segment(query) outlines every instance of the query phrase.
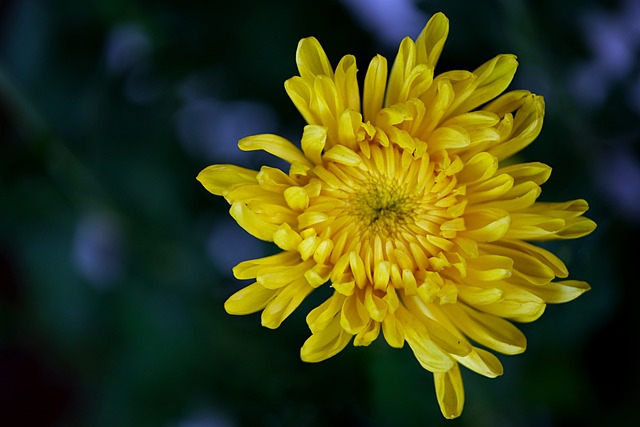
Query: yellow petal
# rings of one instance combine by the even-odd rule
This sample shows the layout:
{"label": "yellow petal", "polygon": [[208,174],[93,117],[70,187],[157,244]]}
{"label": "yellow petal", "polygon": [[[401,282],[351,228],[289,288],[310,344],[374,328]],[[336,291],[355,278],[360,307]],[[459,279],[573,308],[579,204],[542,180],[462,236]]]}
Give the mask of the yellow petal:
{"label": "yellow petal", "polygon": [[556,277],[564,278],[568,276],[568,270],[565,264],[554,254],[548,250],[527,242],[515,240],[503,240],[499,242],[501,246],[512,248],[516,250],[534,257],[540,262],[552,270]]}
{"label": "yellow petal", "polygon": [[467,147],[470,143],[470,138],[468,133],[463,127],[440,127],[433,131],[427,140],[428,148],[430,153],[438,151],[442,149],[451,149]]}
{"label": "yellow petal", "polygon": [[543,124],[545,104],[543,98],[532,94],[526,91],[516,91],[507,93],[482,109],[495,112],[500,116],[505,115],[499,112],[506,110],[510,113],[517,109],[508,135],[497,144],[487,150],[501,160],[507,158],[523,149],[533,141],[539,134]]}
{"label": "yellow petal", "polygon": [[442,78],[436,77],[434,81],[430,86],[426,93],[420,98],[425,108],[424,117],[421,123],[414,122],[414,135],[420,138],[428,138],[432,131],[440,126],[449,127],[456,127],[468,128],[465,124],[451,123],[443,124],[440,122],[455,99],[455,93],[450,81]]}
{"label": "yellow petal", "polygon": [[387,288],[387,290],[386,294],[383,298],[383,299],[387,304],[388,308],[391,313],[394,313],[398,308],[400,304],[400,301],[396,292],[395,287],[392,286]]}
{"label": "yellow petal", "polygon": [[352,295],[355,290],[355,281],[351,280],[353,281],[343,282],[338,282],[332,281],[331,287],[332,287],[339,293],[343,295],[348,296]]}
{"label": "yellow petal", "polygon": [[382,323],[382,327],[383,335],[388,344],[392,347],[397,348],[402,348],[404,344],[405,336],[405,332],[403,323],[397,319],[395,315],[391,312],[387,312]]}
{"label": "yellow petal", "polygon": [[503,296],[499,301],[475,306],[480,311],[519,322],[531,322],[538,319],[544,313],[546,306],[545,302],[533,293],[520,286],[513,286],[506,283],[502,285]]}
{"label": "yellow petal", "polygon": [[489,111],[495,113],[498,117],[502,117],[517,110],[530,99],[535,96],[529,90],[515,90],[504,93],[492,101],[482,108],[483,111]]}
{"label": "yellow petal", "polygon": [[406,333],[405,338],[421,366],[428,371],[436,373],[441,372],[445,372],[455,365],[454,360],[434,343],[433,341],[417,333],[413,327],[406,325],[405,328]]}
{"label": "yellow petal", "polygon": [[284,251],[266,257],[244,261],[240,263],[233,268],[234,277],[240,280],[252,279],[258,276],[264,267],[272,267],[293,266],[299,264],[300,260],[299,253]]}
{"label": "yellow petal", "polygon": [[487,288],[460,284],[458,287],[458,296],[465,302],[470,305],[476,306],[494,303],[501,300],[503,297],[504,293],[500,288],[494,287]]}
{"label": "yellow petal", "polygon": [[296,222],[296,212],[284,204],[282,198],[275,202],[270,202],[266,203],[261,200],[263,198],[257,192],[255,200],[251,200],[247,203],[247,207],[257,215],[269,222],[277,225],[285,222],[293,224]]}
{"label": "yellow petal", "polygon": [[[467,198],[469,202],[475,204],[494,200],[500,198],[506,194],[513,186],[514,179],[510,175],[504,174],[493,176],[493,177],[482,182],[469,186],[467,194]],[[495,207],[494,202],[490,206]]]}
{"label": "yellow petal", "polygon": [[388,307],[385,301],[381,298],[375,295],[371,289],[371,287],[367,287],[365,291],[365,295],[364,304],[371,318],[379,322],[383,321],[386,315]]}
{"label": "yellow petal", "polygon": [[354,335],[360,332],[369,324],[370,318],[358,294],[355,293],[345,299],[342,307],[340,321],[342,328],[349,333]]}
{"label": "yellow petal", "polygon": [[318,246],[317,246],[313,256],[314,261],[319,264],[324,264],[329,258],[334,248],[334,244],[332,240],[326,239],[328,240],[322,240]]}
{"label": "yellow petal", "polygon": [[532,181],[526,181],[516,185],[512,186],[509,190],[498,196],[494,200],[489,200],[485,203],[494,208],[503,209],[509,211],[515,211],[527,209],[533,205],[541,193],[541,187]]}
{"label": "yellow petal", "polygon": [[286,251],[292,251],[297,250],[298,245],[303,241],[299,234],[292,229],[287,223],[283,223],[276,231],[273,235],[273,240],[276,245],[280,248]]}
{"label": "yellow petal", "polygon": [[471,141],[469,146],[461,155],[468,157],[468,155],[472,155],[479,152],[485,152],[486,149],[499,143],[501,136],[498,129],[494,127],[476,128],[472,125],[471,127],[467,127]]}
{"label": "yellow petal", "polygon": [[449,27],[449,20],[443,13],[439,12],[432,16],[416,40],[417,62],[428,66],[434,69],[439,58],[448,35]]}
{"label": "yellow petal", "polygon": [[566,222],[564,219],[545,215],[522,213],[514,213],[512,216],[512,226],[506,237],[510,239],[537,240],[546,240],[554,238],[556,234],[560,232],[565,228]]}
{"label": "yellow petal", "polygon": [[417,139],[413,138],[413,136],[404,130],[393,127],[388,130],[388,135],[391,142],[397,145],[401,149],[412,153],[417,150]]}
{"label": "yellow petal", "polygon": [[507,211],[500,209],[483,209],[473,210],[468,208],[465,217],[465,223],[467,230],[460,232],[460,236],[482,242],[483,241],[495,241],[501,239],[508,231],[511,225],[511,217]]}
{"label": "yellow petal", "polygon": [[294,161],[291,165],[289,170],[289,174],[293,177],[307,176],[308,173],[311,169],[311,167],[306,164],[301,163],[296,161]]}
{"label": "yellow petal", "polygon": [[303,361],[313,363],[325,360],[335,355],[344,349],[353,336],[344,330],[341,326],[339,317],[335,317],[326,328],[313,334],[305,342],[300,351],[300,356]]}
{"label": "yellow petal", "polygon": [[[398,129],[394,126],[414,119],[405,103],[401,103],[399,104],[394,104],[388,107],[381,109],[377,114],[375,118],[376,126],[383,130],[384,132],[378,132],[377,134],[385,135],[385,132],[392,132],[393,129]],[[381,143],[382,146],[388,146],[388,143],[386,144]]]}
{"label": "yellow petal", "polygon": [[492,243],[483,243],[479,245],[482,250],[492,254],[504,256],[513,260],[513,266],[512,270],[514,274],[514,279],[521,279],[517,282],[524,284],[531,284],[542,285],[547,283],[555,278],[554,270],[537,257],[528,254],[517,249],[504,244],[501,242],[496,242]]}
{"label": "yellow petal", "polygon": [[[561,203],[536,203],[525,210],[521,213],[517,213],[516,218],[516,227],[513,233],[522,233],[526,235],[531,235],[528,240],[572,239],[582,237],[591,233],[596,227],[595,222],[580,215],[588,210],[588,203],[584,200],[580,199]],[[553,222],[554,219],[564,219],[563,223],[557,222]]]}
{"label": "yellow petal", "polygon": [[365,78],[364,83],[363,107],[364,117],[365,121],[373,121],[378,112],[382,108],[386,86],[387,76],[387,59],[380,55],[376,55],[370,62]]}
{"label": "yellow petal", "polygon": [[322,164],[322,159],[321,155],[326,143],[327,137],[327,127],[316,125],[308,125],[304,127],[303,135],[301,139],[301,143],[302,149],[306,157],[314,163],[317,164]]}
{"label": "yellow petal", "polygon": [[296,55],[296,61],[300,75],[304,79],[309,80],[313,80],[316,75],[324,75],[333,78],[333,71],[331,65],[325,52],[318,40],[314,37],[302,38],[298,44]]}
{"label": "yellow petal", "polygon": [[311,292],[314,288],[308,284],[305,279],[300,279],[281,289],[277,294],[267,305],[264,309],[261,317],[262,325],[268,328],[273,329],[277,328],[302,302]]}
{"label": "yellow petal", "polygon": [[234,202],[229,211],[231,215],[242,228],[250,234],[259,239],[266,241],[273,241],[273,235],[278,229],[278,225],[269,223],[261,218],[244,204],[239,202]]}
{"label": "yellow petal", "polygon": [[298,216],[298,228],[301,230],[326,221],[329,217],[325,214],[321,212],[306,211]]}
{"label": "yellow petal", "polygon": [[[454,245],[451,241],[446,238],[444,238],[434,235],[427,235],[426,238],[427,241],[436,247],[448,252],[454,249]],[[424,239],[420,235],[418,239],[422,244]]]}
{"label": "yellow petal", "polygon": [[344,110],[344,105],[342,105],[342,101],[339,97],[334,81],[330,78],[325,76],[318,76],[314,81],[312,100],[312,106],[317,112],[322,124],[327,126],[330,135],[335,136],[335,132],[337,120]]}
{"label": "yellow petal", "polygon": [[461,252],[460,253],[466,257],[475,257],[479,255],[478,248],[478,243],[474,240],[468,238],[464,238],[459,235],[453,240],[459,248]]}
{"label": "yellow petal", "polygon": [[467,307],[461,304],[450,304],[442,307],[456,326],[465,334],[473,340],[483,345],[501,353],[512,355],[524,352],[526,348],[526,339],[523,333],[508,321],[490,314],[482,313],[472,308]]}
{"label": "yellow petal", "polygon": [[434,372],[434,380],[437,398],[443,416],[448,419],[452,419],[458,417],[462,412],[464,404],[464,391],[462,379],[458,365],[454,364],[451,369],[445,372]]}
{"label": "yellow petal", "polygon": [[576,218],[567,220],[567,223],[564,229],[559,233],[554,236],[555,238],[566,239],[574,239],[578,238],[583,237],[593,232],[597,226],[595,222],[587,218]]}
{"label": "yellow petal", "polygon": [[229,188],[224,192],[224,197],[230,204],[234,202],[241,202],[245,204],[281,204],[282,200],[281,194],[276,189],[275,193],[271,188],[262,187],[261,182],[261,178],[262,172],[259,172],[256,177],[257,182],[250,184],[236,185]]}
{"label": "yellow petal", "polygon": [[238,144],[239,148],[244,151],[248,151],[263,150],[290,163],[296,161],[309,166],[312,167],[313,165],[304,155],[301,150],[288,140],[277,135],[269,134],[261,134],[247,137],[240,140]]}
{"label": "yellow petal", "polygon": [[249,184],[256,184],[256,179],[257,171],[252,170],[232,165],[223,164],[209,166],[204,169],[198,174],[197,179],[212,194],[221,196],[230,189],[238,185]]}
{"label": "yellow petal", "polygon": [[416,318],[413,313],[406,309],[400,308],[396,314],[397,319],[402,322],[404,332],[404,338],[409,345],[417,359],[423,368],[431,372],[444,372],[448,370],[455,364],[454,360],[433,341],[429,335],[431,331],[422,323],[424,316]]}
{"label": "yellow petal", "polygon": [[[424,64],[417,64],[406,77],[401,90],[400,99],[404,99],[408,102],[411,102],[422,96],[429,88],[433,81],[434,69]],[[423,106],[421,100],[418,105]]]}
{"label": "yellow petal", "polygon": [[360,100],[358,82],[356,77],[357,69],[355,57],[351,55],[346,55],[341,60],[336,68],[334,79],[337,92],[344,109],[349,109],[360,113]]}
{"label": "yellow petal", "polygon": [[326,265],[316,264],[315,266],[305,272],[304,276],[312,287],[316,288],[326,283],[329,279],[331,272],[331,267]]}
{"label": "yellow petal", "polygon": [[272,300],[277,293],[277,290],[267,289],[256,282],[241,289],[228,298],[224,305],[224,307],[227,313],[237,315],[244,315],[260,311]]}
{"label": "yellow petal", "polygon": [[551,174],[551,167],[545,164],[537,162],[532,162],[528,163],[521,163],[500,168],[499,173],[508,174],[514,178],[515,185],[525,181],[532,181],[537,184],[540,185],[547,181]]}
{"label": "yellow petal", "polygon": [[480,181],[484,181],[493,176],[498,167],[498,161],[496,157],[486,152],[482,152],[473,156],[465,163],[464,168],[461,172],[457,174],[458,181],[461,183],[470,184]]}
{"label": "yellow petal", "polygon": [[291,186],[284,191],[283,195],[288,206],[292,209],[298,211],[302,211],[306,209],[309,205],[310,200],[309,196],[303,188],[298,186]]}
{"label": "yellow petal", "polygon": [[513,267],[513,260],[505,256],[497,255],[481,255],[467,260],[467,278],[470,279],[484,282],[500,280],[510,277]]}
{"label": "yellow petal", "polygon": [[484,129],[495,126],[500,121],[497,115],[491,112],[485,111],[472,111],[451,117],[441,124],[444,126],[460,126],[468,130]]}
{"label": "yellow petal", "polygon": [[[237,202],[241,202],[245,204],[256,204],[257,201],[260,204],[277,204],[281,203],[282,199],[280,194],[269,191],[256,184],[249,185],[245,184],[246,185],[237,185],[225,191],[224,197],[226,198],[229,203]],[[258,173],[258,180],[260,176]]]}
{"label": "yellow petal", "polygon": [[312,90],[313,81],[309,82],[298,76],[294,76],[284,82],[285,89],[291,100],[306,121],[310,125],[317,125],[321,124],[321,120],[316,111],[311,108]]}
{"label": "yellow petal", "polygon": [[416,51],[414,42],[406,36],[401,43],[396,57],[392,66],[389,78],[387,93],[386,105],[393,105],[407,100],[406,93],[403,95],[402,90],[406,79],[416,64]]}
{"label": "yellow petal", "polygon": [[378,336],[380,331],[380,323],[373,320],[370,320],[367,326],[356,335],[353,342],[354,346],[367,346],[373,342]]}
{"label": "yellow petal", "polygon": [[512,215],[512,226],[505,236],[506,238],[513,239],[534,240],[539,241],[563,239],[575,239],[590,234],[596,227],[596,223],[587,218],[581,217],[564,219],[552,216],[533,213],[523,213],[517,212]]}
{"label": "yellow petal", "polygon": [[305,238],[298,246],[298,250],[303,260],[306,260],[312,257],[315,251],[321,242],[321,238],[315,235],[310,236]]}
{"label": "yellow petal", "polygon": [[256,278],[257,282],[266,288],[273,289],[280,288],[293,282],[299,280],[303,277],[305,272],[313,266],[313,261],[307,261],[305,262],[299,262],[294,265],[280,265],[266,266],[261,269],[260,270]]}
{"label": "yellow petal", "polygon": [[417,291],[417,282],[415,276],[411,270],[405,268],[402,271],[402,279],[405,295],[415,295]]}
{"label": "yellow petal", "polygon": [[353,150],[357,150],[360,148],[360,144],[362,137],[361,133],[363,125],[362,121],[362,117],[360,113],[350,109],[348,109],[343,111],[338,120],[338,137],[340,144]]}
{"label": "yellow petal", "polygon": [[457,105],[450,115],[454,115],[470,111],[491,100],[503,92],[510,84],[517,69],[518,63],[514,55],[506,54],[496,56],[472,72],[478,77],[471,89],[471,93],[461,93],[456,95],[464,101]]}
{"label": "yellow petal", "polygon": [[333,189],[340,190],[342,189],[344,185],[336,175],[324,167],[319,165],[313,168],[313,172],[323,181],[323,186],[327,186]]}
{"label": "yellow petal", "polygon": [[288,175],[280,169],[267,166],[262,166],[256,178],[261,188],[270,192],[281,193],[287,188],[297,183]]}
{"label": "yellow petal", "polygon": [[374,289],[381,290],[386,290],[390,279],[391,267],[391,263],[385,260],[378,263],[374,266],[373,283],[374,281]]}
{"label": "yellow petal", "polygon": [[[349,261],[350,267],[356,283],[359,288],[364,288],[367,283],[367,280],[364,263],[362,259],[354,250],[349,253]],[[372,315],[372,317],[379,321],[382,321],[382,317]],[[367,288],[369,292],[371,288]],[[370,313],[372,312],[370,309]]]}
{"label": "yellow petal", "polygon": [[494,378],[503,374],[504,370],[502,365],[498,358],[493,354],[481,348],[474,347],[472,351],[468,355],[461,357],[454,356],[459,363],[479,374],[489,378]]}
{"label": "yellow petal", "polygon": [[325,160],[336,162],[342,164],[349,166],[359,166],[362,162],[362,158],[356,153],[352,150],[342,145],[336,145],[324,153],[323,158]]}
{"label": "yellow petal", "polygon": [[299,162],[295,161],[295,162],[291,163],[291,166],[289,170],[289,174],[293,177],[303,177],[308,175],[308,172],[312,169],[307,164],[303,164]]}
{"label": "yellow petal", "polygon": [[[416,331],[417,335],[425,337],[432,340],[436,345],[449,354],[460,356],[466,356],[472,349],[471,345],[463,338],[459,332],[453,325],[449,324],[444,325],[437,321],[431,318],[432,313],[421,300],[420,298],[405,298],[404,301],[411,314],[414,316],[417,321],[410,324]],[[406,323],[412,321],[401,317]],[[399,310],[400,316],[404,313]]]}
{"label": "yellow petal", "polygon": [[585,213],[589,207],[587,201],[581,199],[562,202],[539,202],[532,206],[525,211],[528,213],[535,213],[544,214],[552,217],[569,218],[575,218]]}
{"label": "yellow petal", "polygon": [[528,287],[527,290],[536,295],[548,303],[563,303],[568,302],[578,297],[591,288],[588,283],[583,281],[567,280],[566,281],[552,282],[542,286]]}
{"label": "yellow petal", "polygon": [[306,318],[307,323],[312,333],[316,333],[323,330],[329,326],[341,309],[345,298],[344,296],[337,293],[335,293],[320,305],[309,312]]}

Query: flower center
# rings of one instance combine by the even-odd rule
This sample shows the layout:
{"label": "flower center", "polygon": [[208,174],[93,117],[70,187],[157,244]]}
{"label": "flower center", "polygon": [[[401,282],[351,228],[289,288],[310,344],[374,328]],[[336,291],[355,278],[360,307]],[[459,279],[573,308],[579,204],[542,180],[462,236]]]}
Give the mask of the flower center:
{"label": "flower center", "polygon": [[[464,221],[461,217],[465,206],[464,187],[458,188],[455,175],[461,168],[443,151],[418,157],[394,145],[384,146],[372,144],[361,144],[361,150],[356,153],[362,161],[356,165],[350,157],[346,163],[330,162],[315,168],[314,173],[322,186],[318,197],[311,199],[309,207],[299,220],[303,236],[309,244],[301,244],[302,249],[323,243],[327,253],[326,258],[318,257],[333,266],[332,280],[334,284],[355,282],[361,290],[369,282],[378,290],[384,290],[389,283],[398,288],[414,289],[415,282],[426,281],[426,271],[441,271],[451,263],[443,252],[454,248],[453,239],[458,231],[464,230]],[[445,286],[434,281],[436,287]]]}
{"label": "flower center", "polygon": [[416,204],[413,196],[407,193],[406,189],[393,180],[387,177],[376,177],[363,186],[362,191],[353,195],[353,211],[352,215],[358,218],[367,231],[386,236],[395,234],[398,227],[406,224],[411,220]]}

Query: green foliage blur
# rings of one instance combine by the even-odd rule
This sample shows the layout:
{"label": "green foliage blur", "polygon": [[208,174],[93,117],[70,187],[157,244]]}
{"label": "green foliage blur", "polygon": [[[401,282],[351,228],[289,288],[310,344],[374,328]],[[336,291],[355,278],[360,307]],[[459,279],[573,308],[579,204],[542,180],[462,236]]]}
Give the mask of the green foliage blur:
{"label": "green foliage blur", "polygon": [[540,200],[587,199],[598,228],[590,237],[548,245],[566,262],[572,278],[591,282],[592,290],[572,303],[550,307],[538,322],[522,325],[530,346],[522,356],[499,356],[506,369],[502,378],[485,379],[464,369],[466,403],[462,417],[446,422],[438,409],[431,374],[421,369],[408,348],[393,350],[380,339],[368,348],[349,347],[338,356],[316,365],[299,361],[299,348],[309,334],[304,315],[328,294],[319,289],[276,331],[261,328],[259,315],[236,317],[225,314],[222,302],[243,285],[230,275],[233,264],[269,253],[273,248],[247,236],[228,216],[226,201],[208,194],[195,179],[200,170],[212,163],[233,163],[255,168],[272,158],[236,149],[237,138],[257,133],[278,133],[297,142],[304,123],[284,92],[283,82],[295,74],[295,51],[299,38],[315,35],[335,65],[343,54],[356,54],[362,79],[370,58],[380,52],[391,62],[400,39],[389,41],[365,20],[378,1],[261,1],[6,0],[0,3],[0,426],[180,427],[291,426],[579,426],[622,425],[633,417],[639,398],[639,368],[634,356],[639,332],[637,314],[637,263],[640,216],[640,2],[636,0],[447,1],[395,2],[412,6],[421,25],[437,10],[449,16],[452,28],[437,71],[475,68],[498,53],[517,53],[520,67],[512,89],[529,89],[546,97],[547,115],[541,137],[520,155],[522,160],[544,162],[555,168]]}

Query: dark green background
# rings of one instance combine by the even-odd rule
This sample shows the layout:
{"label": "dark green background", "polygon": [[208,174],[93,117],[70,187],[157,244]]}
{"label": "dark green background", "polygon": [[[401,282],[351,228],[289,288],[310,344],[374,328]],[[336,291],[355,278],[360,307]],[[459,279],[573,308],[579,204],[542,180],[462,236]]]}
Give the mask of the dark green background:
{"label": "dark green background", "polygon": [[[620,425],[636,413],[639,400],[637,350],[639,202],[625,204],[621,194],[638,194],[639,179],[623,167],[639,163],[639,126],[640,70],[638,33],[621,35],[634,40],[630,67],[616,71],[599,99],[589,103],[591,92],[574,93],[575,71],[594,63],[593,39],[612,42],[588,24],[590,16],[621,19],[640,7],[637,1],[424,1],[418,5],[427,16],[441,9],[451,18],[451,32],[437,71],[474,68],[499,53],[517,53],[521,66],[512,87],[529,89],[546,97],[547,118],[540,138],[520,155],[521,160],[546,162],[555,169],[540,199],[553,202],[586,197],[599,228],[587,238],[548,245],[567,262],[572,278],[588,280],[594,289],[570,304],[549,307],[540,321],[522,326],[530,345],[523,355],[502,358],[506,375],[491,381],[463,369],[467,401],[461,418],[445,422],[436,403],[431,374],[422,370],[408,348],[393,351],[380,339],[368,348],[349,348],[320,365],[300,362],[299,348],[309,334],[303,316],[327,294],[320,290],[275,332],[261,327],[258,315],[235,317],[224,314],[223,301],[241,285],[232,278],[228,265],[272,250],[244,236],[228,218],[226,202],[207,193],[194,178],[201,169],[214,162],[233,162],[256,168],[266,157],[255,154],[240,155],[232,139],[202,139],[200,133],[216,126],[231,137],[272,131],[297,140],[304,124],[283,90],[283,81],[295,74],[295,49],[299,38],[315,34],[335,65],[343,54],[356,54],[362,78],[371,56],[382,52],[391,62],[395,52],[339,2],[261,1],[6,0],[0,3],[0,426],[185,427],[284,426],[581,426]],[[130,43],[111,57],[119,39]],[[587,83],[582,90],[598,92]]]}

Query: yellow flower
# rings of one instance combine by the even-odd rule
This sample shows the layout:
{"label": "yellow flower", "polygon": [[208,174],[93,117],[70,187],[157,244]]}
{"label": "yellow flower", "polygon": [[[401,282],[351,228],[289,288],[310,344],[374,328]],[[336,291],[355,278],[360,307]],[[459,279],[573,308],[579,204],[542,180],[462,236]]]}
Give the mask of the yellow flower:
{"label": "yellow flower", "polygon": [[550,177],[551,167],[537,162],[505,165],[504,161],[531,143],[540,132],[544,114],[544,99],[525,90],[505,91],[518,68],[514,55],[498,55],[472,72],[456,70],[434,76],[434,69],[448,34],[448,20],[441,12],[433,16],[415,42],[405,37],[389,73],[385,57],[375,56],[367,68],[361,100],[354,56],[345,55],[334,70],[318,41],[312,37],[299,41],[296,57],[299,74],[284,83],[287,93],[308,124],[301,135],[300,148],[284,138],[268,134],[250,136],[239,141],[242,151],[263,150],[291,164],[288,173],[264,165],[258,172],[229,164],[207,166],[197,177],[207,190],[228,200],[231,214],[241,227],[258,239],[276,243],[281,253],[240,263],[232,270],[237,279],[256,279],[226,300],[225,309],[230,314],[247,314],[262,311],[262,325],[276,329],[316,287],[331,286],[333,294],[306,317],[311,334],[300,350],[302,361],[318,362],[338,354],[352,339],[355,346],[367,346],[382,333],[389,346],[400,348],[407,342],[421,366],[433,373],[437,398],[444,417],[453,418],[462,414],[464,395],[459,364],[490,378],[504,373],[498,357],[475,344],[508,355],[524,352],[527,339],[511,322],[532,322],[542,315],[546,304],[570,301],[589,289],[588,283],[573,280],[553,281],[569,275],[561,259],[529,241],[581,238],[594,230],[596,223],[582,216],[589,206],[582,200],[554,203],[536,202],[544,182]]}

